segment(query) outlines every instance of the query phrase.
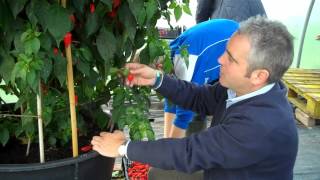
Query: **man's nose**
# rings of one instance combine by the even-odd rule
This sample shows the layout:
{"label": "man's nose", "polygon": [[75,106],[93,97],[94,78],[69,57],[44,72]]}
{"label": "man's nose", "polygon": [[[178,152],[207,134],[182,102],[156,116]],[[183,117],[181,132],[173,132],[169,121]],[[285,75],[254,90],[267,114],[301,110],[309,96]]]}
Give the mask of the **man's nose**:
{"label": "man's nose", "polygon": [[218,58],[218,62],[221,66],[223,62],[223,59],[224,53]]}

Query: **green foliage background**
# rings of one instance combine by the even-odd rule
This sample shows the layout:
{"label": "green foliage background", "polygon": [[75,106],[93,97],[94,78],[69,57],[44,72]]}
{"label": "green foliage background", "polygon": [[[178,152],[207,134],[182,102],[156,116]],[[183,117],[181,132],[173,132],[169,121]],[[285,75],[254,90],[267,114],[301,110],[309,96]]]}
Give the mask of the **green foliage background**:
{"label": "green foliage background", "polygon": [[[122,68],[126,62],[130,61],[139,48],[141,49],[140,58],[141,63],[150,64],[159,56],[164,56],[165,63],[164,70],[169,71],[172,67],[170,62],[170,51],[167,43],[159,38],[156,22],[161,17],[165,17],[169,23],[171,11],[178,20],[183,12],[190,14],[189,0],[177,1],[171,0],[121,0],[120,5],[116,6],[118,0],[72,0],[67,2],[67,8],[63,8],[57,0],[21,0],[17,1],[5,0],[0,0],[0,82],[4,82],[0,87],[7,95],[14,95],[18,97],[15,107],[1,114],[10,114],[20,112],[24,117],[0,116],[0,141],[2,145],[6,144],[10,137],[27,138],[37,141],[36,104],[36,94],[43,93],[43,114],[46,142],[52,145],[65,144],[70,141],[69,103],[66,82],[66,59],[64,53],[63,37],[67,32],[71,32],[73,36],[72,49],[75,89],[79,102],[77,106],[77,113],[79,134],[84,136],[87,132],[88,124],[95,123],[104,131],[108,125],[108,118],[102,111],[99,105],[107,103],[112,98],[113,119],[120,129],[129,126],[131,139],[154,139],[154,134],[147,117],[149,106],[149,97],[151,90],[147,88],[128,88],[123,85],[124,76]],[[96,10],[91,13],[90,4],[94,4]],[[38,87],[41,82],[41,93]],[[2,106],[4,101],[0,98]]]}

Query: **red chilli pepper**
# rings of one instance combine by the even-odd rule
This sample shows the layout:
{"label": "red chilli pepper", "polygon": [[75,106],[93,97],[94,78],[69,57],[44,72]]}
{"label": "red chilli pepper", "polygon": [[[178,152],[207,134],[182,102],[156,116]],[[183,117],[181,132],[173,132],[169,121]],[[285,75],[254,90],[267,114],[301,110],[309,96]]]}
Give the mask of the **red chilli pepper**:
{"label": "red chilli pepper", "polygon": [[129,73],[127,77],[127,79],[130,83],[134,78],[134,76],[133,75]]}
{"label": "red chilli pepper", "polygon": [[58,48],[55,47],[53,50],[54,55],[57,56],[59,52]]}
{"label": "red chilli pepper", "polygon": [[120,6],[121,2],[121,0],[113,0],[113,8],[116,8]]}
{"label": "red chilli pepper", "polygon": [[147,174],[150,167],[148,164],[145,164],[137,162],[136,163],[135,161],[131,163],[131,167],[129,168],[128,169],[128,176],[131,178],[129,179],[136,180],[147,180]]}
{"label": "red chilli pepper", "polygon": [[112,18],[114,18],[117,14],[117,10],[113,8],[112,11],[107,13],[108,16]]}
{"label": "red chilli pepper", "polygon": [[74,24],[76,23],[76,19],[74,15],[73,14],[69,16],[70,21]]}
{"label": "red chilli pepper", "polygon": [[76,95],[74,97],[76,107],[78,104],[78,96]]}
{"label": "red chilli pepper", "polygon": [[82,147],[79,149],[83,152],[87,152],[91,150],[92,150],[92,145],[87,145]]}
{"label": "red chilli pepper", "polygon": [[72,35],[69,31],[65,36],[64,39],[64,43],[65,47],[67,47],[71,44],[72,40]]}
{"label": "red chilli pepper", "polygon": [[94,3],[90,3],[90,12],[93,14],[95,11],[95,7]]}

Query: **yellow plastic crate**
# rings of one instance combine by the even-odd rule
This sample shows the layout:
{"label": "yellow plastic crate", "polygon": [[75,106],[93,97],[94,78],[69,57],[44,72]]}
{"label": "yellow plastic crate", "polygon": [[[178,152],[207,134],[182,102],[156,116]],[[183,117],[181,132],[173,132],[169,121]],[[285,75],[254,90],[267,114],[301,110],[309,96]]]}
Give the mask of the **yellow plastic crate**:
{"label": "yellow plastic crate", "polygon": [[285,83],[288,88],[288,100],[312,118],[316,119],[320,119],[320,69],[289,69],[285,74],[283,78],[283,82]]}

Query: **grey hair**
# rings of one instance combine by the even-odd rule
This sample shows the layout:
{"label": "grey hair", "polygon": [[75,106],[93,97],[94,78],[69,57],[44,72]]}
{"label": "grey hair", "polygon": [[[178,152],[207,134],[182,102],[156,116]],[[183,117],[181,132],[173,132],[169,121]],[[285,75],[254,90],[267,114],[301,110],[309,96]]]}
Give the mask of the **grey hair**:
{"label": "grey hair", "polygon": [[247,76],[250,76],[253,71],[259,69],[266,69],[269,73],[269,77],[267,81],[268,83],[272,83],[280,80],[285,72],[286,72],[292,63],[294,55],[293,40],[293,36],[290,34],[285,25],[277,21],[270,20],[265,17],[260,16],[256,16],[248,19],[248,20],[241,22],[238,32],[239,35],[244,35],[249,38],[251,49],[249,53],[248,59],[248,63]]}

